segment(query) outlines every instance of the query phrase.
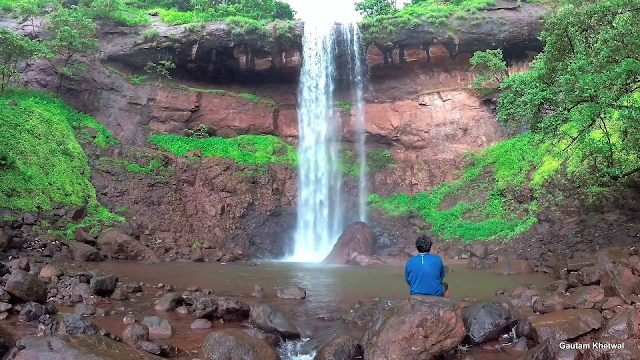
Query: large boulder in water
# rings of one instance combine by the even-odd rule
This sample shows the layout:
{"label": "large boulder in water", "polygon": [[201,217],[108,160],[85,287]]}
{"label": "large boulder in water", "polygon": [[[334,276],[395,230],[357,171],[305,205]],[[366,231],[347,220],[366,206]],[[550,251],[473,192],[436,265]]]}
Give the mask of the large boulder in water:
{"label": "large boulder in water", "polygon": [[147,247],[139,241],[132,237],[118,230],[111,230],[102,233],[97,239],[97,243],[100,250],[108,254],[120,254],[125,255],[128,260],[143,260],[158,261],[157,256]]}
{"label": "large boulder in water", "polygon": [[254,337],[239,329],[226,329],[218,331],[212,332],[205,339],[201,347],[200,355],[203,360],[279,360],[281,359],[271,346],[261,339]]}
{"label": "large boulder in water", "polygon": [[329,255],[324,259],[323,263],[344,265],[348,263],[351,258],[357,255],[373,255],[375,249],[376,239],[376,234],[365,222],[355,222],[347,227],[337,241]]}
{"label": "large boulder in water", "polygon": [[504,307],[500,302],[489,302],[487,303],[479,303],[469,306],[463,313],[462,317],[467,333],[465,340],[469,344],[474,345],[481,344],[492,340],[496,340],[502,334],[510,330],[517,320],[512,318],[510,311]]}
{"label": "large boulder in water", "polygon": [[408,300],[403,300],[399,302],[380,314],[367,331],[367,339],[364,350],[364,358],[368,360],[425,360],[434,359],[456,347],[465,338],[465,329],[462,318],[462,309],[455,300],[429,296],[413,296]]}
{"label": "large boulder in water", "polygon": [[273,306],[262,304],[256,304],[251,306],[250,315],[250,321],[257,327],[265,331],[277,333],[285,338],[295,338],[300,337],[300,332],[296,326],[286,313]]}
{"label": "large boulder in water", "polygon": [[47,286],[36,276],[28,273],[22,270],[14,270],[9,277],[5,286],[6,291],[13,296],[24,302],[32,302],[42,303],[46,302],[47,296]]}
{"label": "large boulder in water", "polygon": [[85,360],[161,360],[162,358],[148,354],[143,354],[133,349],[122,343],[116,342],[105,336],[97,335],[80,335],[74,336],[58,335],[43,337],[29,336],[20,340],[19,348],[23,348],[17,354],[14,360],[68,360],[72,359]]}
{"label": "large boulder in water", "polygon": [[530,320],[534,339],[539,342],[549,338],[561,341],[572,339],[589,332],[595,329],[599,329],[604,323],[604,319],[602,315],[598,310],[592,309],[572,309],[570,310],[564,310],[536,317]]}

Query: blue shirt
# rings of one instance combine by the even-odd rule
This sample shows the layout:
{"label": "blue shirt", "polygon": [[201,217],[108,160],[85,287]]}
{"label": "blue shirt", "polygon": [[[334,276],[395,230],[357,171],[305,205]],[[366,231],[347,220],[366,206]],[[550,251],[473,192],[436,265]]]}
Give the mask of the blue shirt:
{"label": "blue shirt", "polygon": [[444,266],[441,258],[437,256],[429,254],[420,254],[408,260],[406,264],[405,273],[406,280],[410,287],[410,295],[420,295],[443,296],[442,280],[445,276]]}

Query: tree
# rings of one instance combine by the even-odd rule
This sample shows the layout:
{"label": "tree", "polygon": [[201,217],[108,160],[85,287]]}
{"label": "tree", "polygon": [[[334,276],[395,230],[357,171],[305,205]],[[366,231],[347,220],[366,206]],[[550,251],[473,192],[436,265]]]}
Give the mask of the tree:
{"label": "tree", "polygon": [[33,38],[37,37],[37,32],[41,29],[44,18],[44,15],[48,8],[56,8],[60,5],[54,0],[21,0],[16,3],[15,6],[16,13],[27,21],[28,21],[31,27],[32,36]]}
{"label": "tree", "polygon": [[145,70],[150,73],[155,73],[159,82],[164,78],[171,79],[169,70],[174,68],[175,70],[176,66],[173,62],[164,60],[157,63],[150,62],[149,61],[145,67]]}
{"label": "tree", "polygon": [[211,1],[209,0],[190,0],[190,4],[192,5],[194,14],[194,22],[197,22],[197,11],[199,8],[201,12],[206,12],[208,11],[210,6],[211,6]]}
{"label": "tree", "polygon": [[64,76],[73,77],[75,72],[84,70],[84,66],[80,63],[74,61],[76,57],[84,55],[91,55],[98,51],[98,43],[96,37],[96,25],[81,11],[75,8],[70,9],[62,8],[49,16],[49,21],[48,30],[51,31],[54,37],[45,43],[51,54],[48,60],[58,75],[58,80],[57,91],[58,93]]}
{"label": "tree", "polygon": [[32,40],[22,35],[13,33],[7,27],[0,29],[0,42],[2,45],[0,48],[0,91],[4,91],[9,85],[19,79],[19,74],[17,67],[20,63],[34,58],[42,54],[43,50],[42,46],[38,41]]}
{"label": "tree", "polygon": [[124,0],[81,0],[80,4],[88,9],[95,18],[105,19],[109,17],[109,15],[119,11],[123,9],[124,5]]}
{"label": "tree", "polygon": [[362,15],[366,17],[372,17],[384,15],[390,15],[397,12],[397,0],[364,0],[355,3],[355,9]]}
{"label": "tree", "polygon": [[499,87],[500,83],[505,79],[508,74],[506,65],[503,59],[503,54],[501,49],[475,52],[470,61],[473,71],[477,71],[478,75],[473,82],[472,86],[476,91],[480,91],[487,88],[487,87],[495,89]]}
{"label": "tree", "polygon": [[525,73],[513,75],[501,85],[504,92],[499,101],[498,116],[502,121],[529,127],[533,132],[556,141],[561,151],[571,151],[571,162],[568,166],[568,173],[591,173],[599,176],[594,180],[604,184],[623,179],[640,172],[640,31],[637,25],[640,21],[640,0],[612,0],[574,6],[566,5],[554,16],[547,20],[542,38],[546,44],[544,50],[532,64],[532,70]]}

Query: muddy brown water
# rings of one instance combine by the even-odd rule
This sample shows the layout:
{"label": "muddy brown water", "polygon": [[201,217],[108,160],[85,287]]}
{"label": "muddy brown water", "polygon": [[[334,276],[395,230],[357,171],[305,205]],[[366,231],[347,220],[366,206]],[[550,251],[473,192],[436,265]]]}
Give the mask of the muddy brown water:
{"label": "muddy brown water", "polygon": [[[143,293],[132,296],[132,300],[121,302],[107,299],[94,305],[99,308],[116,312],[116,314],[103,317],[91,317],[93,322],[117,335],[121,335],[126,326],[122,321],[124,315],[133,313],[139,321],[145,316],[157,315],[171,321],[175,333],[171,338],[163,341],[186,351],[179,359],[194,359],[202,341],[211,330],[191,330],[190,325],[196,318],[174,312],[159,312],[154,310],[154,302],[160,295],[156,285],[160,283],[173,285],[178,292],[197,285],[203,289],[212,289],[215,295],[230,296],[251,303],[259,301],[277,305],[308,325],[313,332],[332,329],[338,326],[358,338],[364,330],[317,319],[317,315],[329,315],[337,317],[358,300],[367,303],[378,297],[385,298],[407,298],[409,289],[404,278],[404,267],[367,267],[339,266],[278,262],[268,262],[253,264],[234,264],[177,262],[156,264],[143,264],[122,261],[86,264],[80,266],[117,275],[121,283],[141,282],[145,284]],[[458,299],[472,298],[482,301],[493,297],[497,289],[513,290],[518,283],[534,284],[541,287],[552,281],[547,276],[539,274],[513,275],[507,276],[493,274],[490,270],[469,270],[462,264],[449,264],[446,277],[452,297]],[[276,298],[276,287],[295,284],[307,290],[306,300],[285,300]],[[476,359],[513,359],[517,357],[492,351],[494,344],[489,344],[472,349]],[[9,320],[11,329],[24,335],[33,332],[33,328],[17,323],[16,316]],[[259,300],[250,296],[256,285],[263,287],[267,294],[265,298]],[[243,325],[214,323],[214,329],[225,327],[239,327]],[[74,312],[69,308],[60,308],[61,312]]]}

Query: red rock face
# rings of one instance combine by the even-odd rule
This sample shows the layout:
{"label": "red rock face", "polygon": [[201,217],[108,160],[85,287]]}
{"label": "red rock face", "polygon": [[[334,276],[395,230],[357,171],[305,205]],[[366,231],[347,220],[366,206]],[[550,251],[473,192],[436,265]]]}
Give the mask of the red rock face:
{"label": "red rock face", "polygon": [[373,255],[376,241],[376,236],[372,229],[364,222],[355,222],[347,227],[337,241],[329,255],[325,259],[322,263],[344,265],[348,263],[351,258],[360,255]]}

